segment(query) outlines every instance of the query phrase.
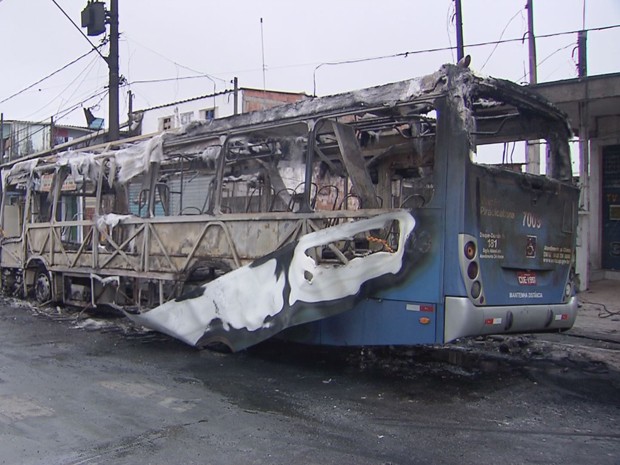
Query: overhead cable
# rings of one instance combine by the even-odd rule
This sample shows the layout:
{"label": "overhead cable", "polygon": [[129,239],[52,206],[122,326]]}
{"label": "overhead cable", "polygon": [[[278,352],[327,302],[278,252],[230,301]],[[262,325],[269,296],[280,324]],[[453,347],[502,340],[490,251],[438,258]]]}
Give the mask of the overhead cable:
{"label": "overhead cable", "polygon": [[94,52],[91,50],[56,70],[32,84],[21,90],[0,101],[0,104],[4,103],[18,96],[31,89],[42,82],[48,79],[71,66],[89,55]]}
{"label": "overhead cable", "polygon": [[[93,59],[83,70],[79,72],[73,80],[67,85],[53,98],[47,103],[43,106],[29,114],[24,117],[29,118],[37,114],[49,106],[53,104],[55,100],[62,96],[76,81],[91,69],[98,57],[93,57]],[[85,76],[78,86],[69,97],[66,98],[65,101],[71,99],[75,93],[83,83],[85,80]]]}
{"label": "overhead cable", "polygon": [[85,39],[89,44],[94,51],[98,53],[103,60],[107,62],[107,59],[90,40],[84,33],[82,30],[72,19],[65,11],[56,1],[57,0],[51,0],[58,8],[71,23],[80,33]]}
{"label": "overhead cable", "polygon": [[140,84],[145,84],[166,82],[175,81],[187,80],[196,79],[208,78],[211,76],[206,74],[191,76],[185,76],[170,78],[161,78],[153,79],[137,80],[129,81],[128,83],[129,85]]}
{"label": "overhead cable", "polygon": [[227,81],[218,77],[189,67],[175,61],[155,50],[141,43],[130,37],[125,32],[124,37],[134,43],[148,50],[178,67],[198,74],[202,77],[205,77],[209,79],[214,83],[213,79],[216,79],[222,82],[226,83]]}
{"label": "overhead cable", "polygon": [[[511,18],[510,19],[502,31],[498,40],[500,40],[501,41],[505,33],[509,26],[515,18],[521,14],[522,16],[522,10],[518,10],[516,14]],[[480,66],[480,71],[482,71],[493,55],[494,53],[497,49],[500,44],[500,42],[496,42],[495,46],[481,67]]]}
{"label": "overhead cable", "polygon": [[[326,62],[318,64],[315,68],[313,74],[313,95],[316,95],[316,71],[323,66],[331,66],[336,65],[357,63],[371,61],[402,57],[407,57],[410,55],[415,55],[425,53],[432,53],[442,51],[451,51],[457,47],[449,46],[403,52],[387,55],[348,60],[333,62]],[[515,42],[523,42],[524,38],[507,39],[469,44],[465,44],[465,47],[469,48]],[[582,30],[564,31],[563,32],[537,35],[537,39],[554,37],[582,32]],[[620,24],[587,29],[586,31],[600,31],[620,28]]]}
{"label": "overhead cable", "polygon": [[[67,108],[60,110],[50,117],[44,120],[34,123],[34,125],[41,125],[40,128],[16,140],[14,143],[17,146],[34,135],[43,131],[48,127],[52,118],[57,122],[67,116],[88,101],[97,97],[101,97],[96,105],[98,105],[105,97],[108,93],[110,91],[106,88],[78,102]],[[17,136],[20,137],[19,133],[23,131],[27,131],[27,127],[17,131]]]}

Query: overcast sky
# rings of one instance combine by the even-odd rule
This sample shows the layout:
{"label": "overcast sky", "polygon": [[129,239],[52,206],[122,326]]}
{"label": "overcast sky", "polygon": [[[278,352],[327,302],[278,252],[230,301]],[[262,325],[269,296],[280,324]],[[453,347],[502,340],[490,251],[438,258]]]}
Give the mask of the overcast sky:
{"label": "overcast sky", "polygon": [[[134,108],[139,109],[232,88],[230,82],[236,75],[242,87],[263,88],[263,42],[266,88],[312,94],[325,95],[399,80],[434,72],[442,63],[455,61],[456,52],[412,53],[407,56],[347,64],[318,66],[322,63],[356,60],[455,46],[454,4],[452,0],[317,0],[307,1],[283,0],[119,0],[121,41],[120,58],[121,73],[131,85],[121,90],[121,120],[126,120],[127,102],[126,93],[130,88],[135,95]],[[90,45],[51,0],[0,0],[0,41],[3,51],[0,63],[0,102],[89,51]],[[524,37],[527,27],[526,0],[462,0],[466,53],[472,55],[472,68],[482,73],[523,82],[528,80],[528,58],[527,41],[467,48],[471,44]],[[82,106],[94,106],[93,113],[107,118],[107,100],[104,93],[107,82],[107,64],[94,53],[26,92],[0,104],[5,119],[46,120],[53,115],[63,124],[85,125]],[[620,24],[620,0],[534,0],[535,32],[537,36],[577,30],[583,27],[585,1],[585,28],[595,28]],[[538,75],[539,82],[575,78],[576,34],[537,39]],[[603,31],[591,31],[588,36],[588,74],[620,73],[620,27]],[[55,0],[78,25],[86,0]],[[213,78],[176,79],[206,73]],[[138,83],[155,79],[170,79],[160,83]],[[263,18],[263,41],[259,18]],[[97,44],[101,37],[90,38]]]}

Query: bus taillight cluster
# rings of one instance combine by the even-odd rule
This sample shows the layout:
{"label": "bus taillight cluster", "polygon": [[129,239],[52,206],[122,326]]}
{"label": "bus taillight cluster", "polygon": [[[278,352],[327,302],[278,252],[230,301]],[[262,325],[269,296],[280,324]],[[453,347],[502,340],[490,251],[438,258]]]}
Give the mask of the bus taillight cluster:
{"label": "bus taillight cluster", "polygon": [[476,303],[483,304],[485,300],[480,275],[479,257],[478,253],[477,244],[474,238],[468,235],[461,235],[460,240],[462,247],[462,255],[460,258],[461,267],[468,294]]}

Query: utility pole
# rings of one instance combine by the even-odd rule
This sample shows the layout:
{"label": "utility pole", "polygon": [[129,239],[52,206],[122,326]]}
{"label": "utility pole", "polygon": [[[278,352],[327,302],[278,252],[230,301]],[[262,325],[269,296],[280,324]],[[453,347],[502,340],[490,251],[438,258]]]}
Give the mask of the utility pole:
{"label": "utility pole", "polygon": [[265,54],[264,42],[263,25],[263,19],[261,16],[260,20],[261,36],[261,46],[262,62],[263,84],[263,96],[262,109],[266,109],[266,102],[267,98],[266,93],[266,77]]}
{"label": "utility pole", "polygon": [[534,30],[533,7],[533,0],[527,0],[526,8],[528,11],[528,38],[529,60],[529,66],[530,84],[537,84],[537,67],[536,48]]}
{"label": "utility pole", "polygon": [[580,290],[586,290],[590,280],[589,258],[590,254],[590,239],[592,235],[590,208],[590,161],[589,138],[589,90],[587,76],[587,31],[583,30],[578,33],[578,77],[584,87],[584,99],[579,102],[579,174],[580,196],[578,215],[578,220],[576,268],[579,276]]}
{"label": "utility pole", "polygon": [[[529,80],[531,86],[537,83],[537,69],[536,48],[534,30],[533,7],[533,0],[527,0],[526,8],[528,13],[528,38],[529,60]],[[540,174],[540,146],[538,141],[526,141],[526,172],[534,174]]]}
{"label": "utility pole", "polygon": [[233,91],[234,111],[234,115],[238,115],[238,93],[239,95],[238,78],[234,76],[233,83]]}
{"label": "utility pole", "polygon": [[463,58],[465,54],[464,53],[463,28],[462,15],[461,0],[455,0],[455,8],[456,30],[457,52],[457,62],[460,62]]}
{"label": "utility pole", "polygon": [[120,138],[119,123],[119,58],[118,54],[119,34],[118,0],[110,0],[109,20],[110,28],[110,45],[109,54],[107,58],[109,69],[109,130],[108,137],[110,141],[115,141]]}
{"label": "utility pole", "polygon": [[587,30],[581,30],[578,34],[578,78],[585,78],[587,75]]}
{"label": "utility pole", "polygon": [[133,135],[133,94],[131,90],[127,90],[128,102],[128,130],[131,135]]}
{"label": "utility pole", "polygon": [[0,112],[0,163],[4,163],[5,148],[4,137],[4,114]]}
{"label": "utility pole", "polygon": [[50,149],[53,149],[55,144],[54,143],[54,131],[55,133],[54,124],[54,119],[53,115],[50,119]]}
{"label": "utility pole", "polygon": [[110,45],[108,57],[104,58],[108,64],[109,72],[109,88],[108,141],[114,141],[120,139],[119,122],[119,59],[118,55],[119,45],[119,29],[118,0],[110,0],[110,9],[106,11],[104,2],[97,0],[89,0],[87,6],[81,13],[82,27],[86,27],[88,36],[97,36],[106,32],[106,21],[110,26]]}

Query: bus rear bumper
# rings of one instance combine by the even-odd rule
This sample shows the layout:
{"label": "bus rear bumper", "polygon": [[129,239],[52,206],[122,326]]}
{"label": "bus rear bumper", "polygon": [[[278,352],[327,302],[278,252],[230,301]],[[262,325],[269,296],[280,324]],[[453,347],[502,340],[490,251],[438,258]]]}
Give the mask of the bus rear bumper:
{"label": "bus rear bumper", "polygon": [[576,318],[578,305],[576,297],[572,297],[567,303],[561,304],[475,307],[467,297],[446,297],[445,308],[444,342],[449,342],[461,337],[491,334],[549,331],[571,328]]}

